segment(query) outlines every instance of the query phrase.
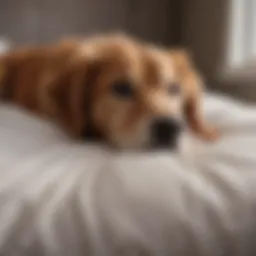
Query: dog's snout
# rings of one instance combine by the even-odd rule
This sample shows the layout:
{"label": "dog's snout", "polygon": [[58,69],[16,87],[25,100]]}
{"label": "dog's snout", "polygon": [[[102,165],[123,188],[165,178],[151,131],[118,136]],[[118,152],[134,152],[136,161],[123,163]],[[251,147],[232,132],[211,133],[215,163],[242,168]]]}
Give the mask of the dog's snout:
{"label": "dog's snout", "polygon": [[176,140],[181,128],[177,121],[174,120],[170,118],[161,118],[154,121],[152,127],[152,135],[154,143],[155,144],[158,146],[162,146],[166,147],[173,146],[176,144]]}

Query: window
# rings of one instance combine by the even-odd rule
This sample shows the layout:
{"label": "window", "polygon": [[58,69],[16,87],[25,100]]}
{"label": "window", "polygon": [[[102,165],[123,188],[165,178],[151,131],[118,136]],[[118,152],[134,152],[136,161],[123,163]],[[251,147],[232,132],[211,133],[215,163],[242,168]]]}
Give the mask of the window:
{"label": "window", "polygon": [[250,78],[256,79],[256,0],[230,0],[229,30],[228,51],[227,70],[226,75],[236,78],[243,78],[247,79]]}

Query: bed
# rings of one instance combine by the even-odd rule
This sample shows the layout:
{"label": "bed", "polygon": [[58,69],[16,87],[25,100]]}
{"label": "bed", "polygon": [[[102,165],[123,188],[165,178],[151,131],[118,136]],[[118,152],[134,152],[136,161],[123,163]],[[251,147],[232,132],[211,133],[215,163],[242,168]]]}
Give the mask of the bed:
{"label": "bed", "polygon": [[100,145],[77,143],[71,141],[59,130],[51,124],[41,120],[12,106],[1,105],[0,112],[0,255],[59,255],[63,256],[98,255],[138,255],[213,256],[217,255],[230,256],[256,256],[256,107],[219,95],[207,95],[205,102],[205,113],[208,119],[215,123],[222,130],[222,138],[218,143],[207,144],[197,140],[188,134],[183,137],[182,149],[178,152],[150,152],[146,153],[114,152]]}

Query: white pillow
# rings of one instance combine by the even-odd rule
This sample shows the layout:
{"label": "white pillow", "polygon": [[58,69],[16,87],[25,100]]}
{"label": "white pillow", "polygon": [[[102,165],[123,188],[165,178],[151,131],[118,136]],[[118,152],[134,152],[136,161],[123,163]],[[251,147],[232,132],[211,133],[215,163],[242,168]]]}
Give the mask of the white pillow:
{"label": "white pillow", "polygon": [[255,256],[256,248],[255,238],[256,230],[255,209],[256,195],[256,108],[223,97],[208,96],[205,105],[207,117],[219,126],[223,133],[223,137],[218,143],[208,145],[186,135],[183,140],[185,147],[181,153],[168,152],[148,153],[115,153],[98,145],[78,144],[71,141],[60,131],[50,124],[10,106],[1,106],[0,113],[0,255],[70,255],[74,256],[87,255],[160,255],[232,255]]}

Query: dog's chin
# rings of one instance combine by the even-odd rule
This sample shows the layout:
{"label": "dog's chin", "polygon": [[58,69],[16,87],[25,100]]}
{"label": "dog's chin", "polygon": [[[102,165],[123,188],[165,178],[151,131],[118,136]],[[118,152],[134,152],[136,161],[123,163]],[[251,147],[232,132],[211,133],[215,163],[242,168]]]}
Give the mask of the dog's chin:
{"label": "dog's chin", "polygon": [[149,151],[177,151],[179,147],[178,139],[177,141],[173,142],[175,141],[167,141],[164,143],[158,143],[152,142],[147,145],[146,150]]}
{"label": "dog's chin", "polygon": [[153,144],[148,147],[152,150],[172,150],[172,151],[177,149],[178,148],[178,144],[177,142],[173,143],[175,142],[168,142],[170,143],[160,144]]}
{"label": "dog's chin", "polygon": [[176,139],[171,141],[167,141],[163,143],[157,143],[151,140],[150,140],[146,142],[135,144],[134,145],[130,144],[129,145],[121,143],[117,143],[111,144],[111,147],[117,150],[124,151],[144,152],[164,151],[170,151],[174,152],[179,150],[179,144],[180,139],[178,138]]}
{"label": "dog's chin", "polygon": [[168,140],[169,139],[164,139],[160,141],[152,139],[147,145],[147,149],[151,151],[178,151],[180,147],[180,142],[183,135],[182,135],[183,133],[181,132],[176,136]]}

